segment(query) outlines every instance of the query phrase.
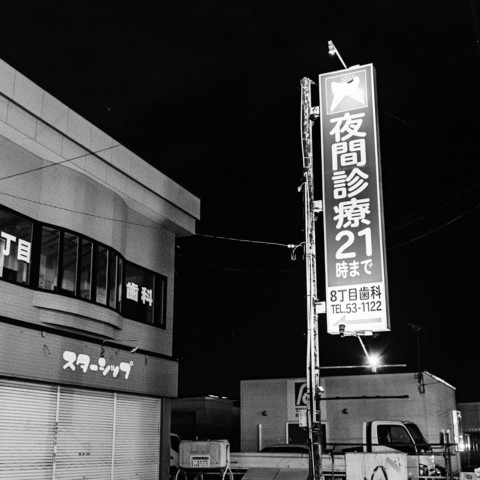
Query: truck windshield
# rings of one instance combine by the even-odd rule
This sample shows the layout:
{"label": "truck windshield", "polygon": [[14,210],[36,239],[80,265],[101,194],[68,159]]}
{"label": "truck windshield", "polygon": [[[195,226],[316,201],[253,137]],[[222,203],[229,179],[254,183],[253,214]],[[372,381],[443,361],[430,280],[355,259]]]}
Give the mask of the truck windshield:
{"label": "truck windshield", "polygon": [[412,437],[413,438],[418,450],[420,451],[424,451],[426,452],[431,450],[431,446],[427,443],[423,435],[416,424],[412,423],[406,423],[405,425]]}

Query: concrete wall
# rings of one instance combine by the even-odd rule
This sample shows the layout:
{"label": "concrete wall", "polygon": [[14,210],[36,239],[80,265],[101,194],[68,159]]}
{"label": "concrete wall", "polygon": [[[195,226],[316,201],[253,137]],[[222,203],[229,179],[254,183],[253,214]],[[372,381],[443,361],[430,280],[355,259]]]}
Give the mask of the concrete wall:
{"label": "concrete wall", "polygon": [[[0,375],[6,377],[163,397],[161,429],[161,478],[167,478],[169,467],[170,398],[177,396],[178,366],[172,355],[175,237],[193,234],[200,212],[200,201],[194,196],[5,63],[0,60],[0,204],[28,217],[32,220],[71,230],[113,248],[128,261],[167,277],[167,301],[166,328],[159,328],[124,318],[118,312],[79,299],[9,283],[0,279]],[[82,355],[92,361],[83,372],[78,364],[67,367],[65,352]],[[138,353],[130,352],[131,347],[139,348]]]}
{"label": "concrete wall", "polygon": [[[271,379],[267,380],[257,380],[241,381],[240,388],[240,405],[241,451],[250,452],[258,451],[261,446],[286,442],[286,422],[288,418],[288,410],[287,379]],[[259,432],[263,442],[259,441]]]}
{"label": "concrete wall", "polygon": [[36,85],[0,59],[0,204],[10,208],[35,220],[72,230],[112,247],[130,261],[167,277],[167,308],[166,329],[160,329],[123,318],[117,313],[97,305],[50,293],[37,291],[2,282],[2,295],[0,299],[0,315],[20,321],[67,330],[73,329],[133,347],[140,343],[140,349],[170,357],[172,351],[175,237],[194,233],[196,221],[200,213],[200,202],[197,198]]}
{"label": "concrete wall", "polygon": [[32,323],[55,325],[59,327],[75,328],[119,342],[136,345],[138,340],[144,350],[168,355],[172,352],[175,234],[130,208],[116,192],[97,182],[83,173],[55,164],[49,168],[33,171],[44,163],[42,159],[7,139],[0,137],[0,158],[3,176],[7,177],[20,170],[33,172],[0,181],[0,203],[36,220],[75,231],[114,248],[128,260],[167,277],[167,308],[166,329],[162,330],[121,317],[118,313],[102,307],[48,292],[34,291],[10,284],[5,286],[0,315]]}
{"label": "concrete wall", "polygon": [[79,115],[4,62],[0,60],[0,134],[35,154],[45,161],[58,163],[67,161],[64,165],[72,169],[80,171],[117,192],[132,208],[142,211],[144,215],[162,223],[169,224],[169,228],[179,234],[188,234],[193,232],[200,213],[200,200],[194,196]]}
{"label": "concrete wall", "polygon": [[[240,409],[237,401],[216,397],[203,396],[199,397],[191,397],[172,399],[172,432],[179,434],[182,440],[188,440],[225,439],[229,440],[231,451],[238,451],[240,442],[240,430],[239,419]],[[186,425],[185,422],[195,422],[190,425]],[[190,432],[190,434],[183,433],[181,432]]]}
{"label": "concrete wall", "polygon": [[[407,420],[415,422],[420,428],[428,442],[439,443],[439,435],[442,428],[451,428],[451,411],[456,409],[455,389],[436,377],[424,373],[422,386],[416,373],[403,373],[399,374],[383,374],[337,377],[325,377],[325,398],[338,396],[355,398],[340,400],[327,400],[322,403],[326,410],[327,436],[333,441],[344,441],[348,437],[355,437],[360,439],[362,435],[359,424],[364,421],[375,419],[380,420]],[[344,426],[338,431],[334,428],[335,424]],[[346,408],[349,414],[343,413]]]}

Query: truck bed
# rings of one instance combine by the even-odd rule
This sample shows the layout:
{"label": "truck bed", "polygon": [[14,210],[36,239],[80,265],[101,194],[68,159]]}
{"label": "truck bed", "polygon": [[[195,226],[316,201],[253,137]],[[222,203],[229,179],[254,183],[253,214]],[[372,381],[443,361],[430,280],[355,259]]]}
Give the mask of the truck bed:
{"label": "truck bed", "polygon": [[[305,480],[308,476],[309,459],[307,455],[298,453],[276,453],[244,452],[240,453],[234,452],[230,454],[230,466],[233,472],[237,474],[245,472],[241,480]],[[344,455],[322,455],[322,469],[324,473],[332,474],[332,465],[334,474],[339,477],[345,475],[345,459]]]}

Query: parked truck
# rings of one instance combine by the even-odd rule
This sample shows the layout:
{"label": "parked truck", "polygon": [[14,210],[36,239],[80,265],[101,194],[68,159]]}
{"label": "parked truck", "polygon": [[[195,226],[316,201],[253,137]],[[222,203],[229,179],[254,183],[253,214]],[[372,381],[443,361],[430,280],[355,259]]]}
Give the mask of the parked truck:
{"label": "parked truck", "polygon": [[[454,472],[459,471],[459,459],[454,447],[441,447],[439,438],[441,433],[451,433],[450,443],[454,443],[453,431],[456,409],[455,388],[429,372],[413,373],[397,373],[331,376],[321,377],[320,413],[324,455],[323,462],[325,471],[339,468],[345,476],[345,456],[347,452],[369,454],[380,452],[399,452],[408,457],[410,475],[445,472],[448,466]],[[257,453],[271,444],[288,443],[305,443],[307,435],[302,421],[308,406],[308,390],[305,378],[282,378],[278,379],[254,379],[241,381],[241,454],[232,454],[232,468],[247,467],[253,468],[261,462],[264,467],[267,455]],[[296,462],[299,455],[289,454],[289,461]],[[307,468],[309,458],[307,453],[303,461],[303,468]],[[274,463],[282,455],[269,455]]]}
{"label": "parked truck", "polygon": [[[454,446],[438,444],[436,449],[427,442],[416,424],[408,421],[366,421],[356,427],[357,431],[361,431],[361,437],[352,432],[356,429],[351,426],[351,432],[339,432],[338,436],[325,445],[322,457],[322,469],[327,478],[331,477],[337,479],[346,478],[347,463],[346,455],[354,453],[361,454],[375,453],[392,454],[402,452],[407,460],[408,477],[412,479],[424,477],[444,477],[454,469],[458,469],[458,464],[454,460],[457,456],[454,452]],[[255,452],[231,453],[230,460],[230,466],[235,475],[243,480],[255,480],[261,478],[265,480],[276,478],[278,474],[289,480],[305,479],[308,475],[309,461],[308,449],[303,453],[289,453],[285,450],[280,453],[274,453],[275,449],[266,448],[264,452]],[[388,455],[382,457],[387,461]]]}

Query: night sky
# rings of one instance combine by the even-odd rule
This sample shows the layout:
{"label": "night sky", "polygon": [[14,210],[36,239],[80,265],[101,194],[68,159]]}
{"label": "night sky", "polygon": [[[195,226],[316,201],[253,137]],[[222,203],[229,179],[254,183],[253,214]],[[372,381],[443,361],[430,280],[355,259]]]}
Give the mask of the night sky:
{"label": "night sky", "polygon": [[[338,58],[328,55],[327,40],[333,40],[347,66],[373,63],[376,70],[390,307],[391,332],[364,339],[369,351],[382,353],[385,364],[408,364],[390,371],[417,371],[418,365],[457,387],[458,401],[480,401],[478,320],[480,252],[478,237],[479,206],[480,70],[480,0],[320,0],[264,1],[242,0],[138,1],[9,0],[0,3],[0,57],[16,69],[201,199],[202,213],[197,236],[178,240],[177,249],[174,355],[180,364],[179,395],[209,394],[239,396],[239,379],[301,376],[305,375],[306,335],[305,271],[301,248],[293,261],[287,245],[303,242],[303,198],[296,188],[303,182],[300,134],[300,80],[305,76],[318,83],[318,75],[343,68]],[[366,360],[357,339],[326,335],[325,318],[320,318],[320,362],[322,366],[360,365]],[[318,298],[324,299],[322,221],[317,222]],[[321,165],[318,124],[314,127],[315,196],[321,200]],[[347,374],[368,371],[347,369]]]}

